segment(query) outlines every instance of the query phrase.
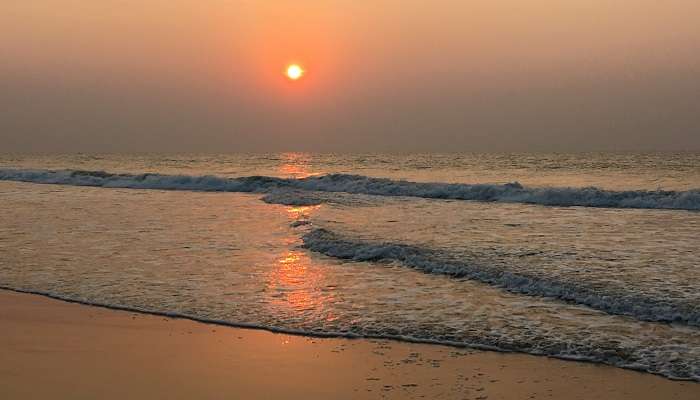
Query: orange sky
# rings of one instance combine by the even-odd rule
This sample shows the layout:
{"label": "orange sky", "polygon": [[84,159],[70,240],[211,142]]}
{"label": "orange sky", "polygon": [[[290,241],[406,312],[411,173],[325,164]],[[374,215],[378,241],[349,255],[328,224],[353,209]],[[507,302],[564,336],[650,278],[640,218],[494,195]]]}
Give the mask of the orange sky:
{"label": "orange sky", "polygon": [[[528,150],[700,149],[697,95],[700,91],[700,2],[687,0],[651,1],[576,0],[426,1],[395,0],[359,1],[231,1],[27,0],[0,4],[0,105],[5,115],[0,120],[0,133],[13,151],[204,151],[222,149],[233,151],[302,150],[359,151]],[[282,75],[289,62],[302,63],[307,75],[293,83]]]}

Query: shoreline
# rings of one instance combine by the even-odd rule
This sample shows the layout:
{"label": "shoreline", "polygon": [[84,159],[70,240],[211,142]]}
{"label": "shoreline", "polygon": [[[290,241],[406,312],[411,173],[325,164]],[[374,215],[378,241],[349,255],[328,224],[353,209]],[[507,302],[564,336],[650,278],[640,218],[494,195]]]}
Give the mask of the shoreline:
{"label": "shoreline", "polygon": [[263,331],[274,334],[279,334],[319,339],[367,340],[371,341],[380,340],[403,343],[433,346],[443,346],[457,350],[491,352],[538,357],[542,357],[555,360],[604,366],[651,375],[672,381],[698,383],[694,380],[667,376],[639,369],[622,367],[591,360],[525,353],[516,351],[512,351],[484,345],[467,345],[456,342],[434,341],[426,339],[417,339],[409,337],[385,335],[381,336],[362,336],[349,333],[345,334],[299,331],[291,329],[274,328],[250,324],[236,323],[220,320],[201,318],[177,313],[145,310],[134,307],[95,303],[74,299],[39,291],[18,289],[0,286],[0,292],[10,292],[42,297],[57,301],[75,304],[88,307],[102,308],[106,310],[139,314],[147,316],[163,317],[172,319],[189,321],[200,324],[218,326],[226,328]]}
{"label": "shoreline", "polygon": [[191,319],[97,306],[4,288],[0,293],[0,342],[0,357],[5,361],[0,369],[0,392],[7,399],[44,397],[63,398],[278,398],[398,398],[513,399],[541,398],[692,399],[700,397],[700,383],[672,380],[660,376],[593,363],[564,360],[532,355],[478,350],[443,345],[381,339],[324,337],[274,332],[266,329],[202,323]]}

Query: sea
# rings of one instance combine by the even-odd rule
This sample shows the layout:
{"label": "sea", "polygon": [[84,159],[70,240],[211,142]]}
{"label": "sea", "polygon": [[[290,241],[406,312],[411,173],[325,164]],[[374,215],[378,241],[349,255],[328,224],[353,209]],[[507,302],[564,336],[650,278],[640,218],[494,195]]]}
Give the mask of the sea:
{"label": "sea", "polygon": [[2,288],[46,295],[66,300],[227,325],[325,337],[383,338],[587,361],[652,373],[675,379],[700,381],[700,153],[644,153],[340,154],[280,153],[276,154],[130,154],[0,155],[0,284]]}

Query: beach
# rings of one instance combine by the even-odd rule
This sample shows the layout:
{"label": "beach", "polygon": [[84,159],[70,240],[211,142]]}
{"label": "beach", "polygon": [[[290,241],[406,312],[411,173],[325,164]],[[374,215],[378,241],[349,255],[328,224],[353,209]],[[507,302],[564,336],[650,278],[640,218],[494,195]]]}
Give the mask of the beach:
{"label": "beach", "polygon": [[574,362],[527,355],[481,351],[437,345],[407,343],[384,340],[320,338],[275,333],[254,329],[243,329],[69,303],[36,295],[0,290],[0,360],[0,393],[4,399],[54,398],[59,399],[113,399],[136,398],[162,399],[215,398],[266,399],[272,398],[337,399],[531,399],[661,399],[697,399],[700,395],[700,384],[667,379],[649,374],[589,363]]}
{"label": "beach", "polygon": [[697,95],[700,84],[700,1],[372,1],[162,1],[5,1],[0,7],[0,138],[0,400],[29,399],[689,399],[700,400],[700,123]]}
{"label": "beach", "polygon": [[[0,156],[0,201],[10,212],[0,213],[0,287],[9,289],[0,296],[1,357],[0,398],[228,398],[563,399],[700,399],[700,326],[697,246],[700,156],[656,154],[554,155],[362,155],[283,154],[202,156],[195,155]],[[652,190],[662,180],[671,190]]]}

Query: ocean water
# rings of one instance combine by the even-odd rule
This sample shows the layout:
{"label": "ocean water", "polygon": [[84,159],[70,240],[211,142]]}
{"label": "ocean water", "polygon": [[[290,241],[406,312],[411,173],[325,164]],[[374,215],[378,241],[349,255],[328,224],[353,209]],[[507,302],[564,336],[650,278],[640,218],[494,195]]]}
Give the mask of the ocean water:
{"label": "ocean water", "polygon": [[0,156],[0,283],[2,287],[95,304],[188,317],[205,321],[324,336],[381,337],[533,354],[597,362],[681,379],[700,380],[700,154],[525,154],[327,155],[288,153],[259,155],[100,155]]}

